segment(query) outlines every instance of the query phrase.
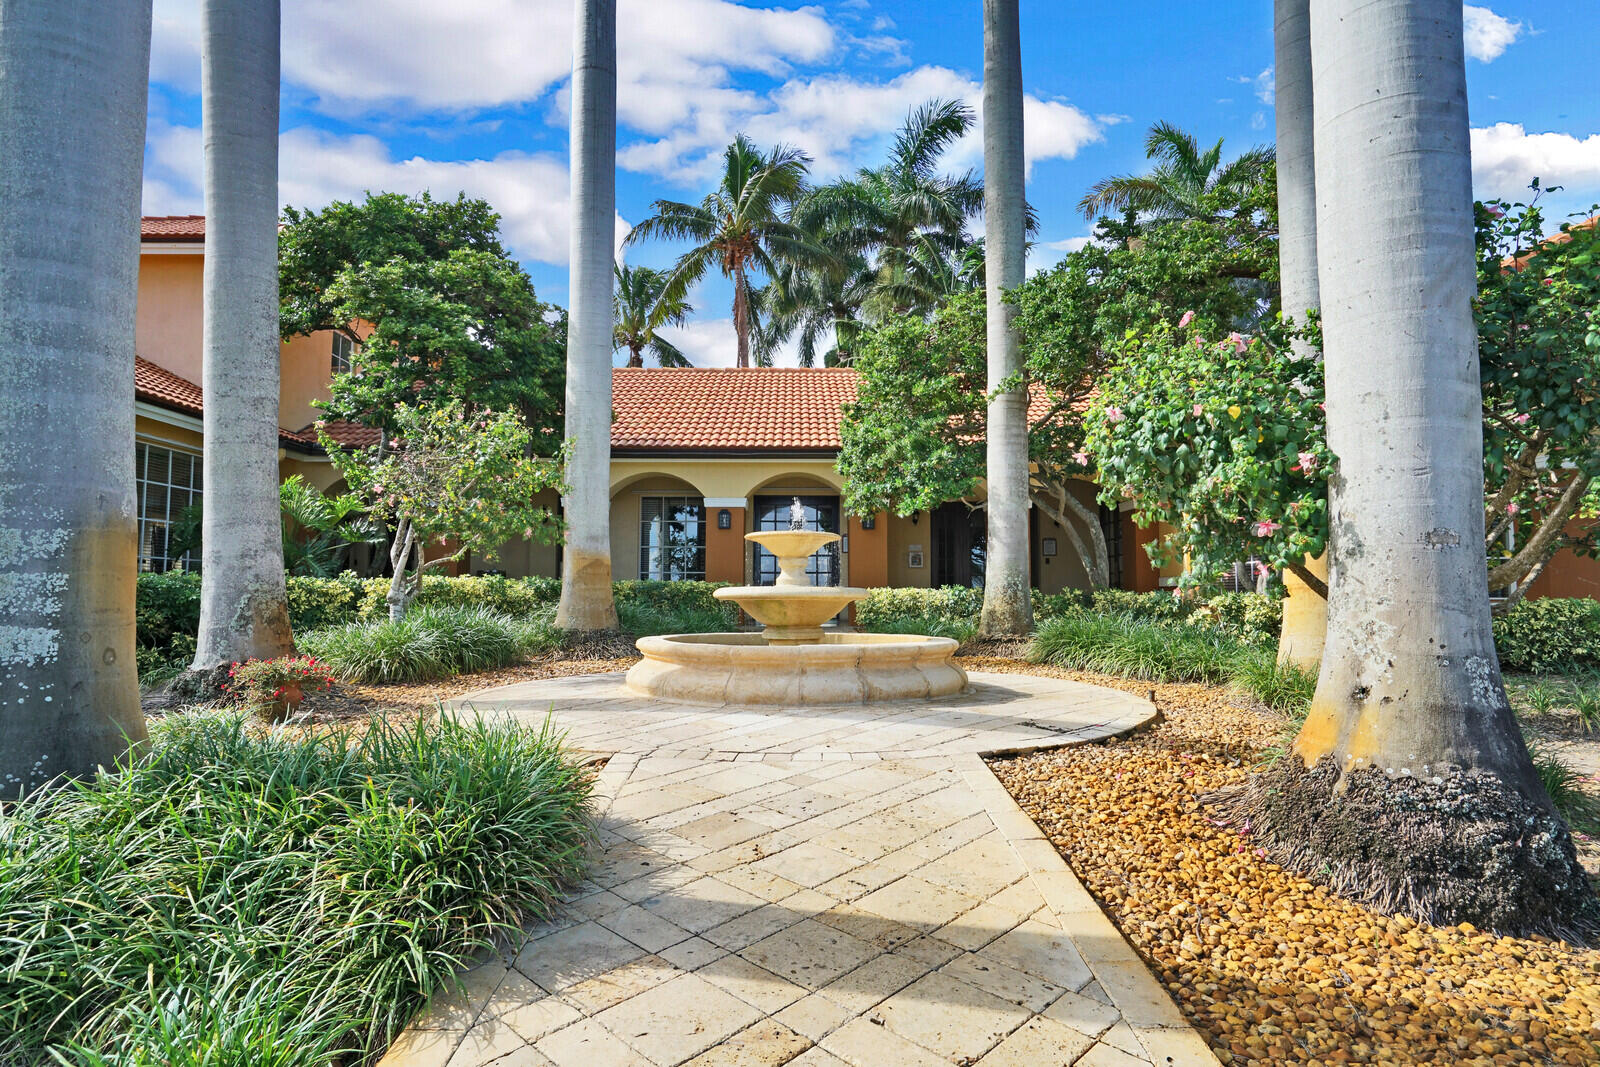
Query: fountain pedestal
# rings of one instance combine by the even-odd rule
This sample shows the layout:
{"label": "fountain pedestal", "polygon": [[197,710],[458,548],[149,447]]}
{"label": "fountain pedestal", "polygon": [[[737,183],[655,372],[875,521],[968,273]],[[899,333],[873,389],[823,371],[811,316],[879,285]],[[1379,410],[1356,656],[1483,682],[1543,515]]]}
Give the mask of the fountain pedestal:
{"label": "fountain pedestal", "polygon": [[734,601],[764,626],[762,634],[693,634],[641,638],[636,644],[644,658],[626,676],[631,690],[664,699],[713,704],[798,705],[849,704],[950,695],[967,688],[966,673],[949,660],[958,647],[955,640],[917,635],[828,633],[822,625],[868,592],[861,588],[813,586],[805,576],[807,560],[820,548],[840,539],[837,534],[795,530],[747,534],[746,539],[765,546],[778,557],[780,573],[774,585],[718,589],[715,597]]}

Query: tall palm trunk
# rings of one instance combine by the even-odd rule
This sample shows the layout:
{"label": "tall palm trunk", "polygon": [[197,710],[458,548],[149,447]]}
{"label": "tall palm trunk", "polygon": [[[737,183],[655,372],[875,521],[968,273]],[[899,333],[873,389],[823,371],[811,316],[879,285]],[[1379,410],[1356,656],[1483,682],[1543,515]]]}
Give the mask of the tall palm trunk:
{"label": "tall palm trunk", "polygon": [[567,527],[557,625],[568,630],[599,631],[617,628],[610,551],[610,427],[612,415],[612,369],[615,185],[616,42],[614,0],[577,0],[572,91],[571,154],[572,229],[569,276],[570,301],[566,393],[566,435],[572,446],[564,506]]}
{"label": "tall palm trunk", "polygon": [[[1318,308],[1316,197],[1309,0],[1275,0],[1276,156],[1281,307],[1286,319],[1303,322],[1309,309]],[[1286,605],[1278,650],[1279,661],[1314,670],[1320,661],[1326,627],[1326,600],[1300,580],[1284,576],[1292,603]],[[1307,561],[1314,574],[1325,577],[1321,563]],[[1297,355],[1310,355],[1305,342],[1296,342]]]}
{"label": "tall palm trunk", "polygon": [[1326,353],[1329,441],[1338,463],[1332,477],[1329,630],[1316,696],[1291,758],[1258,780],[1252,828],[1285,864],[1377,906],[1437,922],[1468,922],[1509,931],[1600,931],[1600,919],[1566,831],[1541,787],[1507,702],[1492,640],[1483,551],[1480,389],[1473,314],[1474,245],[1461,5],[1455,0],[1319,0],[1312,8],[1320,283]]}
{"label": "tall palm trunk", "polygon": [[204,272],[204,388],[205,479],[202,515],[202,583],[195,671],[249,658],[272,658],[294,652],[287,606],[277,469],[279,379],[277,184],[279,65],[279,5],[277,0],[206,0],[203,9],[202,89],[207,227]]}
{"label": "tall palm trunk", "polygon": [[734,288],[735,292],[733,312],[737,341],[737,351],[736,366],[741,369],[750,367],[750,325],[748,285],[743,263],[736,262],[733,274]]}
{"label": "tall palm trunk", "polygon": [[1029,584],[1029,462],[1026,385],[1018,385],[1000,394],[993,391],[1023,370],[1019,342],[1013,323],[1015,308],[1003,302],[1005,292],[1025,281],[1023,106],[1018,0],[984,0],[984,127],[988,386],[992,394],[987,413],[987,553],[981,629],[988,636],[1021,635],[1031,631],[1033,620]]}
{"label": "tall palm trunk", "polygon": [[88,775],[117,761],[146,736],[134,658],[134,586],[137,564],[133,394],[134,323],[151,15],[151,0],[8,0],[0,9],[0,381],[0,685],[0,795],[9,797],[59,775]]}

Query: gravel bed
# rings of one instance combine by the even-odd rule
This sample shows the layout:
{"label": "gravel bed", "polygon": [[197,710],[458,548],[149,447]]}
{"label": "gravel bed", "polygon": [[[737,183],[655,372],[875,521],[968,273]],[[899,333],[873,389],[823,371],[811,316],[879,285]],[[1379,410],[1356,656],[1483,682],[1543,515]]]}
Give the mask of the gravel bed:
{"label": "gravel bed", "polygon": [[[1215,822],[1196,796],[1243,779],[1281,730],[1282,722],[1215,687],[1150,685],[1013,663],[1012,670],[1048,672],[1154,696],[1165,718],[1148,731],[1126,740],[991,762],[994,772],[1059,850],[1225,1064],[1519,1064],[1587,1065],[1600,1063],[1600,951],[1539,939],[1502,938],[1470,927],[1439,928],[1369,912],[1264,860],[1246,838]],[[972,669],[1004,670],[1003,660],[966,660]]]}

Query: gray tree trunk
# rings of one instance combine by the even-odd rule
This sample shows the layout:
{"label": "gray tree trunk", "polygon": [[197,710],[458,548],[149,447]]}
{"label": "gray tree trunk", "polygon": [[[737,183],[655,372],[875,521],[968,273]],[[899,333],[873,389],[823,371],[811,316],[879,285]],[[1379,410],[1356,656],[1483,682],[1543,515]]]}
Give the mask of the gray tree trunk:
{"label": "gray tree trunk", "polygon": [[566,435],[572,446],[564,508],[567,525],[561,591],[555,624],[571,631],[599,631],[617,628],[610,553],[610,427],[612,416],[612,369],[615,185],[616,98],[615,0],[577,0],[572,91],[571,152],[572,227],[569,278],[569,322],[566,391]]}
{"label": "gray tree trunk", "polygon": [[1456,0],[1317,0],[1311,10],[1320,291],[1325,339],[1329,443],[1338,460],[1330,481],[1331,524],[1329,625],[1316,696],[1291,758],[1258,778],[1249,811],[1254,835],[1278,861],[1372,905],[1438,923],[1464,922],[1514,932],[1600,932],[1600,918],[1566,829],[1543,792],[1506,699],[1493,643],[1484,566],[1480,392],[1474,318],[1475,265],[1461,4]]}
{"label": "gray tree trunk", "polygon": [[987,412],[987,553],[981,631],[988,636],[1023,635],[1033,626],[1029,576],[1029,462],[1026,384],[1021,382],[1004,392],[994,391],[1023,370],[1020,348],[1013,322],[1016,309],[1004,302],[1004,294],[1025,280],[1025,260],[1023,100],[1018,0],[984,0],[984,135],[988,385],[991,395]]}
{"label": "gray tree trunk", "polygon": [[151,19],[151,0],[7,0],[0,8],[0,674],[0,796],[12,797],[59,775],[88,775],[121,759],[146,736],[136,677],[134,615],[137,544],[134,456],[133,366],[141,191]]}
{"label": "gray tree trunk", "polygon": [[295,652],[287,606],[278,485],[278,414],[280,383],[277,240],[277,176],[279,93],[279,3],[275,0],[207,0],[203,6],[202,89],[206,231],[204,270],[204,399],[205,473],[202,514],[202,589],[195,671],[250,658],[271,658]]}
{"label": "gray tree trunk", "polygon": [[[1309,0],[1275,0],[1276,155],[1281,305],[1284,319],[1303,324],[1308,310],[1319,307],[1316,217],[1316,195]],[[1326,602],[1302,582],[1285,582],[1290,596],[1304,601],[1285,611],[1278,649],[1278,660],[1315,671],[1320,660],[1326,625]],[[1297,340],[1294,351],[1302,357],[1311,355],[1307,342]]]}

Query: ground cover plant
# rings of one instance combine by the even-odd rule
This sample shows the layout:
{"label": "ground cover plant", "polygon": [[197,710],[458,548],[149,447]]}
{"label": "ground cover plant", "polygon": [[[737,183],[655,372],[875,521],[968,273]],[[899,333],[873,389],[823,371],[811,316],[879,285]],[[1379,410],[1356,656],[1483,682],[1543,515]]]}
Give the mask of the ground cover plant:
{"label": "ground cover plant", "polygon": [[130,768],[9,805],[0,819],[0,1062],[140,1065],[257,1064],[316,1067],[357,1060],[380,1048],[476,952],[525,920],[543,917],[582,871],[590,832],[585,810],[591,783],[548,729],[443,721],[397,725],[375,720],[359,739],[340,732],[313,737],[249,729],[241,717],[177,715],[156,728],[150,749]]}
{"label": "ground cover plant", "polygon": [[450,607],[426,607],[412,610],[400,619],[350,623],[301,636],[300,647],[324,663],[341,680],[356,682],[395,683],[428,681],[507,666],[529,655],[558,648],[561,634],[544,618],[517,620],[480,608]]}

